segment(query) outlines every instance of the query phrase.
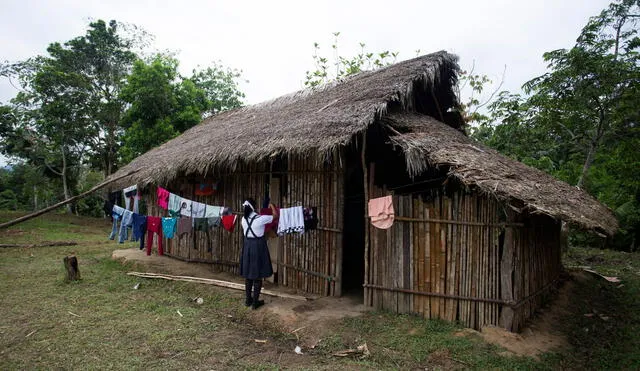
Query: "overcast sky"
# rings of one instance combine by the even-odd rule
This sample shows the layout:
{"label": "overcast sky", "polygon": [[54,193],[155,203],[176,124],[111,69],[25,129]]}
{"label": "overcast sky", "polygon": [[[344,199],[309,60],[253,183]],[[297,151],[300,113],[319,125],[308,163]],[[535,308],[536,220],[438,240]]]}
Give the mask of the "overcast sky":
{"label": "overcast sky", "polygon": [[[194,67],[207,65],[219,59],[224,65],[242,70],[247,83],[242,83],[241,89],[246,95],[245,103],[253,104],[303,88],[305,71],[313,69],[313,43],[318,42],[328,56],[333,32],[340,31],[339,54],[349,57],[359,50],[358,42],[365,42],[368,50],[375,52],[387,50],[399,52],[399,60],[413,58],[418,49],[425,53],[445,50],[459,55],[461,67],[468,68],[475,62],[475,71],[499,81],[506,64],[506,74],[503,89],[518,91],[523,82],[544,72],[543,52],[572,45],[588,18],[599,13],[610,2],[598,0],[532,0],[521,1],[491,0],[407,1],[403,0],[327,1],[188,1],[142,1],[132,0],[122,1],[60,0],[55,1],[1,0],[0,9],[0,60],[18,61],[39,54],[45,54],[48,43],[67,40],[85,33],[89,19],[114,20],[136,24],[155,36],[155,47],[178,51],[181,73],[188,74]],[[4,79],[0,84],[0,102],[7,102],[17,91]]]}

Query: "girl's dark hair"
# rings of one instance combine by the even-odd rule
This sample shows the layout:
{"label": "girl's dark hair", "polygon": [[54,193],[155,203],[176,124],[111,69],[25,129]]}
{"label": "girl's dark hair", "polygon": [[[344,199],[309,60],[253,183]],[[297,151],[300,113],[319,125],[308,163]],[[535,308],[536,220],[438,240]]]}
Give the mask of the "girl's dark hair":
{"label": "girl's dark hair", "polygon": [[252,198],[247,198],[246,201],[250,203],[253,208],[253,210],[248,206],[244,206],[244,217],[248,222],[248,218],[251,213],[256,210],[256,201]]}

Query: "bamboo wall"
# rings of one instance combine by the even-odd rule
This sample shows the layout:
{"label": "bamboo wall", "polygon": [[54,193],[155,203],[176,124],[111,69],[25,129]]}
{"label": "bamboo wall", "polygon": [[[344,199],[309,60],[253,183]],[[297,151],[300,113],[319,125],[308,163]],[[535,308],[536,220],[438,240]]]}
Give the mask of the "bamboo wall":
{"label": "bamboo wall", "polygon": [[[498,202],[491,198],[460,190],[445,195],[440,189],[432,189],[420,195],[395,195],[393,199],[396,218],[391,229],[382,230],[369,226],[368,270],[365,285],[365,304],[381,309],[402,313],[417,313],[427,318],[439,318],[451,321],[458,321],[468,327],[479,329],[486,325],[495,325],[517,331],[542,303],[560,271],[559,224],[545,216],[516,217],[509,213],[510,221],[505,223],[505,211]],[[389,191],[370,185],[370,198],[388,195]]]}
{"label": "bamboo wall", "polygon": [[[212,196],[195,196],[195,183],[193,179],[179,179],[164,188],[183,197],[211,205],[231,206],[236,212],[241,212],[241,204],[248,197],[253,197],[260,207],[264,199],[266,184],[270,185],[271,201],[279,207],[301,206],[306,207],[317,207],[319,221],[317,230],[308,231],[303,234],[292,234],[268,239],[274,270],[278,284],[305,292],[320,295],[341,295],[340,279],[342,268],[342,255],[343,175],[337,152],[332,162],[318,165],[311,161],[292,156],[288,158],[286,171],[271,171],[268,164],[259,164],[240,166],[232,173],[221,174],[206,180],[218,180],[218,191]],[[195,231],[169,240],[165,238],[165,249],[169,256],[188,261],[212,263],[215,270],[238,274],[239,258],[243,241],[242,229],[239,218],[233,233],[221,227],[211,229],[209,233]],[[151,187],[149,197],[149,215],[166,216],[167,212],[157,207],[155,187]],[[208,246],[212,248],[211,252],[206,251]]]}

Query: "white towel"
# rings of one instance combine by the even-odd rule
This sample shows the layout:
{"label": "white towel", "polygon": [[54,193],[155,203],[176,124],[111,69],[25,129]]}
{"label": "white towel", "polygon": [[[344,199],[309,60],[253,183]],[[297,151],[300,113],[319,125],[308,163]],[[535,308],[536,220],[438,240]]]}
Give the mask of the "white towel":
{"label": "white towel", "polygon": [[201,218],[205,217],[205,214],[206,204],[194,201],[193,200],[191,204],[191,208],[192,214],[191,212],[191,217],[196,218]]}
{"label": "white towel", "polygon": [[168,201],[168,210],[173,212],[176,213],[180,211],[181,202],[181,197],[175,194],[171,193],[170,193]]}
{"label": "white towel", "polygon": [[221,216],[223,207],[219,206],[216,206],[206,205],[206,209],[204,217],[209,218],[215,217],[219,217]]}
{"label": "white towel", "polygon": [[277,234],[282,235],[290,233],[304,233],[304,219],[303,210],[302,206],[295,206],[297,207],[285,208],[280,209],[279,221],[278,226]]}
{"label": "white towel", "polygon": [[182,216],[186,216],[191,217],[192,215],[192,201],[188,199],[184,198],[180,198],[180,213]]}

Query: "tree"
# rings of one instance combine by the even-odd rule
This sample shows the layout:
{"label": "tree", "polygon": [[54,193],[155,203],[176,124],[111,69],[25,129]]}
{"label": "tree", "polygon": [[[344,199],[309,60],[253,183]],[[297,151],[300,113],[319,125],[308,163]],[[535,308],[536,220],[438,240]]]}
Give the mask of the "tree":
{"label": "tree", "polygon": [[240,77],[239,72],[224,68],[218,64],[201,71],[194,70],[192,79],[179,76],[178,69],[179,62],[172,56],[158,54],[150,61],[137,60],[120,97],[129,104],[123,120],[125,131],[122,153],[123,160],[127,162],[156,146],[161,144],[199,123],[205,117],[222,111],[240,106],[243,95],[238,89],[236,79]]}
{"label": "tree", "polygon": [[375,53],[366,51],[366,44],[361,42],[359,45],[361,49],[359,53],[351,57],[344,57],[339,55],[338,50],[338,40],[340,32],[333,33],[334,39],[331,49],[334,51],[333,59],[319,55],[320,47],[318,43],[314,43],[314,53],[312,57],[315,65],[315,70],[306,72],[304,85],[312,88],[331,81],[340,79],[357,73],[362,71],[373,70],[394,63],[399,53],[386,51]]}
{"label": "tree", "polygon": [[203,115],[208,116],[214,115],[220,112],[235,108],[242,106],[242,99],[246,96],[239,89],[237,80],[241,78],[241,71],[225,67],[219,63],[213,63],[213,65],[201,70],[194,69],[190,79],[197,88],[203,91],[206,97],[209,102],[209,106]]}
{"label": "tree", "polygon": [[546,171],[559,178],[584,189],[615,210],[619,218],[621,228],[613,244],[619,247],[626,246],[634,250],[640,229],[640,180],[637,169],[640,164],[640,134],[638,126],[640,115],[637,104],[640,100],[640,41],[637,24],[640,14],[640,2],[636,0],[620,0],[612,3],[597,16],[591,18],[571,49],[560,49],[543,54],[550,71],[524,84],[527,97],[503,91],[489,107],[490,119],[474,131],[474,136],[505,154]]}
{"label": "tree", "polygon": [[571,140],[579,146],[583,155],[583,164],[576,183],[579,188],[584,186],[601,145],[608,137],[624,132],[630,124],[637,123],[638,111],[633,102],[638,102],[637,86],[640,81],[639,54],[640,40],[638,36],[637,21],[640,16],[640,2],[636,0],[625,0],[613,3],[598,16],[592,18],[583,29],[574,47],[568,50],[564,49],[555,50],[544,54],[544,58],[549,64],[551,71],[526,83],[524,87],[525,91],[532,94],[531,103],[540,110],[535,117],[539,124],[547,128],[553,133]]}

